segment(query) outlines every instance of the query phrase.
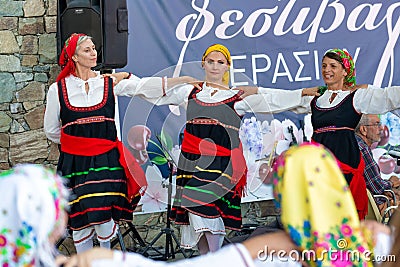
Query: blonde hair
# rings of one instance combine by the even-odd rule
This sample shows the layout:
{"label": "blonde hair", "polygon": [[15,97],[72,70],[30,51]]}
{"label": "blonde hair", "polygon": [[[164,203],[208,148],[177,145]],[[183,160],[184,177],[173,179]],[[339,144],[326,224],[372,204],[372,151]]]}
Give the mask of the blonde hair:
{"label": "blonde hair", "polygon": [[89,40],[93,40],[93,38],[92,37],[87,35],[82,35],[84,36],[80,36],[78,39],[76,49],[75,48],[75,53],[73,54],[77,54],[77,53],[80,48],[80,46],[84,41]]}

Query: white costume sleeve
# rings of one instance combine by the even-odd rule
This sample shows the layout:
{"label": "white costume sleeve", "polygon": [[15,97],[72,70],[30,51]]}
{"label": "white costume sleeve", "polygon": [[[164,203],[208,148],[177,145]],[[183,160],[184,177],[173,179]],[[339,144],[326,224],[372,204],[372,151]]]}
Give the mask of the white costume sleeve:
{"label": "white costume sleeve", "polygon": [[130,79],[124,79],[119,82],[114,88],[114,94],[120,96],[125,96],[132,97],[136,95],[142,96],[146,98],[153,98],[162,96],[163,93],[162,88],[163,86],[161,77],[152,77],[140,78],[136,76],[131,74]]}
{"label": "white costume sleeve", "polygon": [[92,267],[140,267],[188,267],[186,266],[194,267],[217,266],[253,267],[255,266],[250,255],[244,246],[240,244],[235,245],[230,245],[223,248],[214,253],[211,253],[197,257],[168,263],[153,260],[136,253],[123,253],[120,251],[114,251],[114,259],[100,260],[92,261]]}
{"label": "white costume sleeve", "polygon": [[376,87],[369,84],[367,89],[358,89],[355,93],[353,103],[354,107],[357,111],[361,113],[372,114],[383,114],[389,111],[394,110],[400,108],[400,86],[394,86],[383,88]]}
{"label": "white costume sleeve", "polygon": [[161,97],[147,98],[145,99],[148,101],[156,105],[177,105],[186,104],[188,100],[188,97],[193,88],[193,85],[187,84],[181,84],[173,87],[167,90],[165,95]]}
{"label": "white costume sleeve", "polygon": [[44,118],[44,131],[48,139],[56,143],[60,143],[61,126],[60,115],[60,108],[58,94],[58,88],[57,83],[53,83],[48,90],[46,106]]}
{"label": "white costume sleeve", "polygon": [[251,112],[268,113],[266,112],[276,113],[289,110],[298,113],[306,113],[310,111],[310,102],[313,97],[302,97],[302,89],[294,90],[289,90],[266,88],[259,87],[258,94],[251,95],[244,98],[243,101],[240,101],[235,104],[235,109],[240,116],[247,112]]}

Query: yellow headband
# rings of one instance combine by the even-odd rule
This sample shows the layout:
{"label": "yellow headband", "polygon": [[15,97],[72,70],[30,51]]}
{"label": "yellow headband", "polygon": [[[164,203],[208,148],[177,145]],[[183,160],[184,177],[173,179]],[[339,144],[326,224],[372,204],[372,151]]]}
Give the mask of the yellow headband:
{"label": "yellow headband", "polygon": [[[207,48],[202,57],[202,62],[204,62],[206,57],[207,57],[210,53],[215,51],[220,52],[224,55],[228,62],[228,66],[232,65],[231,64],[231,56],[229,50],[224,46],[220,44],[213,44]],[[229,85],[229,69],[224,75],[222,79],[222,81],[225,83],[223,84]]]}

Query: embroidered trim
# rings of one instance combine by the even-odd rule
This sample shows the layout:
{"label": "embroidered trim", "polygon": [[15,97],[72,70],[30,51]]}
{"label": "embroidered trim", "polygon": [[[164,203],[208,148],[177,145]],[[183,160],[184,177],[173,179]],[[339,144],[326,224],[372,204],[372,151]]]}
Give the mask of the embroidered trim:
{"label": "embroidered trim", "polygon": [[74,244],[75,244],[79,245],[79,243],[84,243],[94,235],[95,229],[92,229],[89,234],[89,235],[86,236],[81,239],[77,240],[74,240]]}
{"label": "embroidered trim", "polygon": [[73,111],[82,112],[92,111],[97,110],[103,107],[106,103],[108,98],[109,86],[109,79],[104,79],[104,87],[103,98],[101,102],[100,103],[93,106],[87,107],[78,107],[72,106],[70,102],[69,102],[66,84],[65,79],[61,80],[62,89],[64,101],[67,108]]}
{"label": "embroidered trim", "polygon": [[111,234],[105,237],[100,237],[102,236],[97,235],[98,240],[101,242],[100,240],[104,240],[103,242],[111,241],[109,240],[117,234],[117,225],[114,221],[112,232]]}
{"label": "embroidered trim", "polygon": [[[108,211],[112,210],[113,207],[104,207],[100,208],[90,208],[82,211],[69,214],[69,218],[71,219],[84,215],[88,213],[91,213],[95,211],[100,211],[105,212],[103,211]],[[125,210],[127,210],[126,208]]]}
{"label": "embroidered trim", "polygon": [[[318,110],[332,110],[337,108],[343,104],[344,104],[345,100],[347,100],[347,98],[353,95],[357,90],[355,90],[351,92],[346,96],[335,106],[327,108],[322,108],[317,106],[317,101],[318,97],[314,97],[312,100],[312,105]],[[352,105],[353,107],[354,110],[354,105]]]}
{"label": "embroidered trim", "polygon": [[324,127],[314,130],[314,133],[318,133],[329,132],[341,130],[349,130],[354,131],[354,129],[353,128],[345,127],[328,126],[326,127]]}
{"label": "embroidered trim", "polygon": [[223,128],[227,128],[232,129],[236,131],[240,131],[238,130],[240,129],[234,126],[228,125],[221,122],[216,119],[208,119],[194,118],[196,119],[189,120],[185,123],[194,124],[211,125],[219,125],[225,127]]}
{"label": "embroidered trim", "polygon": [[[87,228],[91,226],[102,224],[109,222],[110,221],[109,219],[107,220],[96,222],[90,223],[78,228],[73,228],[70,224],[69,227],[70,229],[76,231],[77,231]],[[121,222],[124,219],[120,219]],[[130,220],[125,220],[128,221]]]}
{"label": "embroidered trim", "polygon": [[244,94],[244,91],[240,90],[236,94],[229,98],[222,101],[220,101],[213,103],[207,103],[202,101],[198,99],[197,98],[196,94],[201,90],[196,88],[196,91],[192,94],[192,98],[200,105],[205,106],[216,106],[228,103],[229,102],[236,100],[243,94]]}
{"label": "embroidered trim", "polygon": [[65,124],[62,128],[63,129],[67,127],[68,126],[76,124],[85,124],[101,122],[108,121],[114,122],[115,121],[113,118],[109,118],[102,116],[92,116],[94,117],[81,118],[69,123]]}

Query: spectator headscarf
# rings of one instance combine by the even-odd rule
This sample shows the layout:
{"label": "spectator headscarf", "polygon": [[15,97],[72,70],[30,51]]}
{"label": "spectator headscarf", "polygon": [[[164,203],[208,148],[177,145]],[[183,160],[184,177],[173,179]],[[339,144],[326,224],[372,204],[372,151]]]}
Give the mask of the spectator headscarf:
{"label": "spectator headscarf", "polygon": [[17,266],[55,266],[54,259],[54,244],[50,244],[49,239],[50,234],[54,231],[62,232],[65,230],[62,222],[67,216],[63,211],[67,202],[67,191],[64,186],[62,179],[52,171],[40,165],[28,164],[19,165],[9,171],[5,171],[0,174],[0,193],[1,197],[0,206],[0,266],[16,267]]}
{"label": "spectator headscarf", "polygon": [[[366,252],[372,252],[372,245],[366,241],[372,239],[371,233],[361,229],[359,220],[352,195],[336,160],[333,155],[320,145],[312,144],[307,144],[291,148],[277,159],[274,165],[274,195],[278,205],[281,209],[281,215],[282,223],[296,245],[312,257],[308,262],[310,266],[372,266],[371,261],[367,256]],[[314,256],[310,253],[316,252]]]}

